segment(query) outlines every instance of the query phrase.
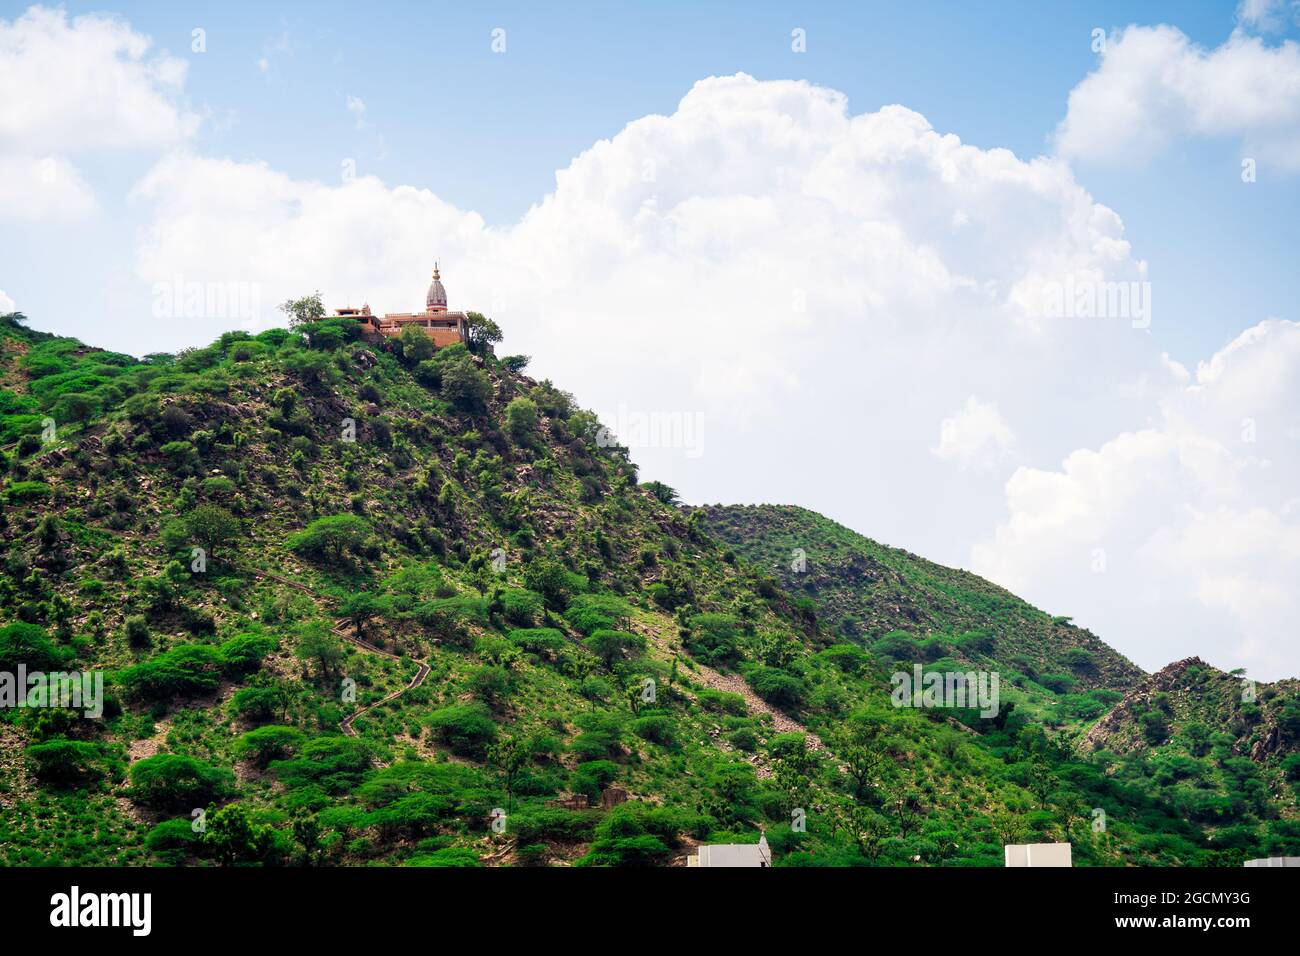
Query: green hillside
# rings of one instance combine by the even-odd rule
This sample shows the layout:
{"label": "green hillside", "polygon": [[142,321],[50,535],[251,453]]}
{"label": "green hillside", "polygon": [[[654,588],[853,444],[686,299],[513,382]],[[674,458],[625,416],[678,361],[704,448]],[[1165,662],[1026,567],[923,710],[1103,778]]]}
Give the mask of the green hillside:
{"label": "green hillside", "polygon": [[701,509],[711,533],[749,561],[774,575],[784,589],[810,603],[826,627],[845,639],[870,647],[879,658],[909,664],[917,660],[939,669],[962,669],[968,666],[996,668],[1041,718],[1059,726],[1099,717],[1144,675],[1141,670],[1090,632],[1040,611],[1003,589],[971,573],[938,565],[905,551],[881,545],[814,512],[791,506],[714,506]]}
{"label": "green hillside", "polygon": [[[523,375],[524,357],[496,358],[488,341],[431,351],[427,339],[363,344],[351,320],[329,320],[256,334],[229,333],[207,348],[137,360],[28,330],[15,316],[0,318],[0,428],[4,429],[0,669],[103,673],[108,691],[101,720],[57,706],[0,708],[0,865],[681,865],[697,842],[753,842],[765,830],[777,865],[1001,865],[1004,841],[1073,839],[1078,864],[1237,863],[1247,854],[1300,846],[1298,828],[1266,807],[1243,808],[1236,822],[1250,837],[1222,847],[1208,825],[1184,819],[1158,790],[1110,776],[1033,713],[1112,689],[1134,668],[1093,639],[994,591],[927,569],[931,579],[907,578],[883,551],[876,568],[934,626],[912,632],[932,664],[1016,653],[1028,659],[1018,705],[985,718],[967,709],[891,707],[888,675],[903,644],[874,647],[897,623],[882,612],[850,631],[710,535],[706,514],[677,507],[672,489],[639,479],[625,451],[595,440],[599,423],[562,390]],[[1074,693],[1055,694],[1042,681],[1054,668],[1076,680]],[[1094,653],[1091,662],[1067,655],[1069,639]],[[1101,833],[1089,826],[1096,807],[1113,822]]]}

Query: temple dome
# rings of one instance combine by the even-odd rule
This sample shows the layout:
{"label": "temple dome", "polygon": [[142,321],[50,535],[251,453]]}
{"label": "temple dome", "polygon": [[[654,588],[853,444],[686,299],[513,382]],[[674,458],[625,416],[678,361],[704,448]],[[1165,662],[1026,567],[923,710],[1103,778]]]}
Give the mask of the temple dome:
{"label": "temple dome", "polygon": [[441,282],[438,268],[435,266],[431,283],[426,296],[426,311],[447,311],[447,297],[445,288]]}

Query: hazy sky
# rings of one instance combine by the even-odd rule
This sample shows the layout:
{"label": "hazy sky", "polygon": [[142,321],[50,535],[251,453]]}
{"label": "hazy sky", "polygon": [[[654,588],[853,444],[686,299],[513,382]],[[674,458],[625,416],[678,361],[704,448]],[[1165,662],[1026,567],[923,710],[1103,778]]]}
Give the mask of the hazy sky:
{"label": "hazy sky", "polygon": [[[687,501],[802,503],[877,539],[987,575],[1054,613],[1071,615],[1149,669],[1191,654],[1265,678],[1300,674],[1295,581],[1300,580],[1300,277],[1300,6],[1257,0],[1245,3],[825,5],[781,4],[223,5],[0,6],[0,308],[14,302],[37,326],[136,354],[205,343],[227,328],[272,325],[278,300],[319,287],[330,307],[367,300],[379,311],[418,308],[436,256],[453,306],[490,312],[506,329],[505,351],[532,355],[531,373],[553,378],[630,440],[645,475],[676,486]],[[187,304],[191,290],[229,300]]]}

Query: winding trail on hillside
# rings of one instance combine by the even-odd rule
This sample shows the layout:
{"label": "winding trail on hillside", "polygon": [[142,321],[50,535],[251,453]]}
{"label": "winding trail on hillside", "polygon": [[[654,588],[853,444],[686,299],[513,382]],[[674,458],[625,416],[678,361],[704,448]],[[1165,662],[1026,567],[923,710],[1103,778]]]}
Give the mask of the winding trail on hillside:
{"label": "winding trail on hillside", "polygon": [[[353,725],[356,719],[398,698],[421,685],[431,672],[431,667],[427,660],[414,659],[418,666],[415,674],[406,686],[365,707],[355,711],[340,721],[339,728],[346,736],[355,737],[359,734]],[[401,662],[401,656],[382,649],[361,637],[347,619],[339,619],[331,629],[333,633],[366,651]],[[246,566],[243,570],[260,578],[272,580],[311,595],[325,599],[329,597],[316,589],[302,583],[274,573]]]}

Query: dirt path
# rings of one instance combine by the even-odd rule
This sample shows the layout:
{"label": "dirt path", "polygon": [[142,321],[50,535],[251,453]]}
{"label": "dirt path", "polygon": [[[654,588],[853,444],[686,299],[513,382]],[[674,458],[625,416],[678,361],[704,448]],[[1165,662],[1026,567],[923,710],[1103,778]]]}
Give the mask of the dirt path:
{"label": "dirt path", "polygon": [[[377,708],[394,700],[423,683],[431,670],[427,661],[417,660],[418,669],[408,685],[359,710],[355,711],[340,722],[340,729],[348,736],[357,736],[357,732],[353,726],[354,721],[359,717]],[[339,621],[333,629],[334,633],[363,649],[399,661],[401,657],[379,648],[356,635],[346,621]]]}
{"label": "dirt path", "polygon": [[[354,712],[340,721],[339,727],[344,734],[353,737],[358,735],[353,725],[356,719],[420,686],[431,672],[431,668],[427,660],[416,660],[418,670],[406,686],[363,708]],[[360,637],[347,619],[337,620],[331,631],[365,651],[400,661],[400,655],[384,650]],[[314,588],[283,576],[253,568],[243,568],[247,572],[259,577],[269,579],[317,597],[328,597]]]}
{"label": "dirt path", "polygon": [[797,732],[806,735],[809,750],[825,752],[826,747],[818,735],[761,699],[738,674],[725,674],[696,662],[698,681],[711,689],[742,695],[751,713],[756,711],[770,715],[776,730],[781,733]]}
{"label": "dirt path", "polygon": [[[739,675],[722,673],[697,661],[692,661],[695,668],[694,676],[697,681],[710,689],[738,694],[743,698],[750,713],[768,714],[776,730],[781,733],[796,732],[806,735],[809,749],[816,751],[827,752],[825,745],[818,735],[759,697]],[[662,633],[640,620],[634,620],[631,625],[632,629],[646,637],[651,644],[666,653],[673,653]]]}

